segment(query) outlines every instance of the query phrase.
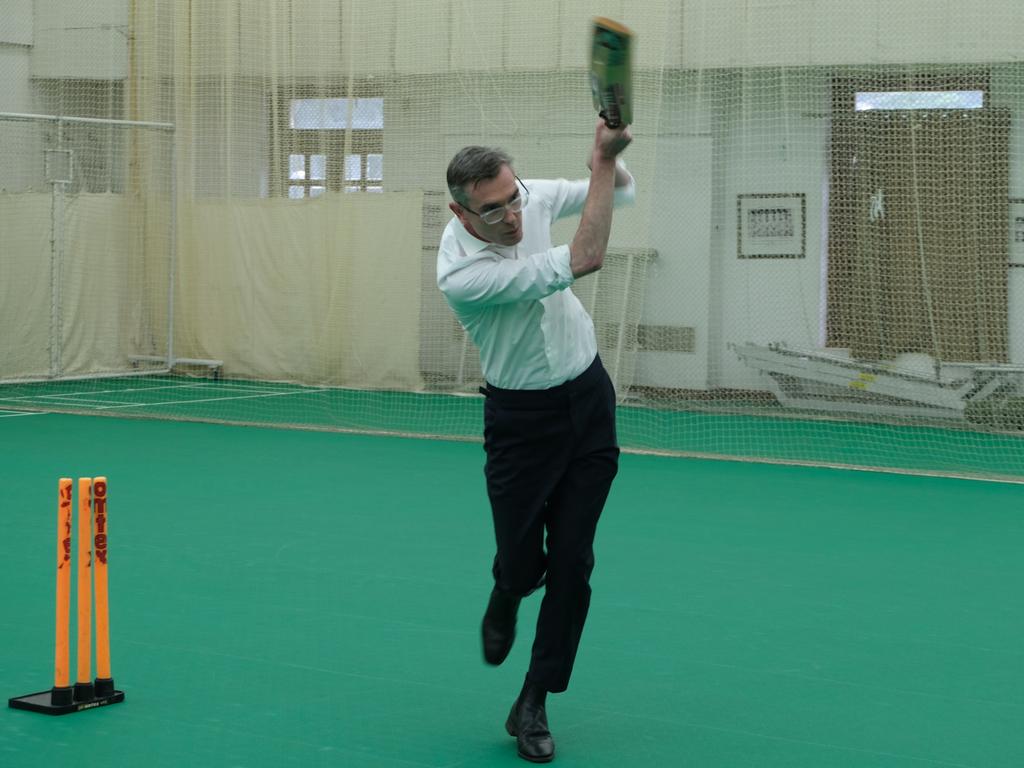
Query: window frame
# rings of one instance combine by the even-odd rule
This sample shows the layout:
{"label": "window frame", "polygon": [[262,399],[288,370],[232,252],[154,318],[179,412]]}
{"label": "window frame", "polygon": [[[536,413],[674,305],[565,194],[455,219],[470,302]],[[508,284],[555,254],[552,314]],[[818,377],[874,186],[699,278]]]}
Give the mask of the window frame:
{"label": "window frame", "polygon": [[[291,103],[295,99],[368,98],[383,98],[378,86],[372,90],[360,88],[355,93],[339,93],[340,89],[328,89],[322,86],[303,86],[299,85],[276,96],[271,105],[271,168],[269,188],[269,196],[290,198],[290,187],[301,186],[304,191],[302,199],[308,199],[312,187],[324,187],[327,192],[367,192],[368,188],[385,187],[385,179],[367,180],[368,155],[384,155],[384,129],[300,129],[291,127]],[[325,180],[309,179],[310,158],[315,155],[326,155]],[[360,180],[346,180],[346,156],[355,155],[360,156]],[[304,155],[305,179],[291,179],[291,155]]]}

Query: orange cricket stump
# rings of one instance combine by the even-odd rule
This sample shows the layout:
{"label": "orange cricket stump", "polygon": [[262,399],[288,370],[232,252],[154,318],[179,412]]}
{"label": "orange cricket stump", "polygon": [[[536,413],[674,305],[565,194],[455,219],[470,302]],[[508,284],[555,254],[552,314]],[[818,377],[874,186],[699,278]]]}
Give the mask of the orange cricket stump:
{"label": "orange cricket stump", "polygon": [[[108,597],[107,592],[107,483],[105,477],[97,477],[94,484],[90,478],[79,478],[79,508],[77,561],[78,567],[78,615],[77,680],[73,687],[70,683],[70,609],[73,520],[72,479],[60,478],[58,492],[56,615],[54,687],[46,691],[9,699],[9,707],[55,715],[66,714],[124,701],[124,692],[115,690],[110,674]],[[96,570],[97,676],[95,683],[90,679],[92,603],[92,574]],[[92,546],[96,551],[96,568],[92,564]],[[96,495],[96,504],[90,505],[91,495]],[[91,534],[95,515],[95,537]]]}
{"label": "orange cricket stump", "polygon": [[91,478],[78,478],[78,539],[76,549],[77,579],[77,675],[74,687],[74,700],[78,703],[94,699],[94,689],[91,671],[92,634],[92,519],[91,498],[92,482]]}
{"label": "orange cricket stump", "polygon": [[94,692],[97,697],[111,695],[114,691],[114,684],[111,672],[109,635],[108,563],[107,540],[107,477],[96,477],[93,484],[93,536],[96,642],[96,675]]}
{"label": "orange cricket stump", "polygon": [[56,621],[54,686],[52,690],[51,700],[54,705],[63,705],[70,704],[72,700],[72,689],[70,685],[70,657],[69,636],[72,519],[72,479],[62,477],[59,481],[56,556]]}

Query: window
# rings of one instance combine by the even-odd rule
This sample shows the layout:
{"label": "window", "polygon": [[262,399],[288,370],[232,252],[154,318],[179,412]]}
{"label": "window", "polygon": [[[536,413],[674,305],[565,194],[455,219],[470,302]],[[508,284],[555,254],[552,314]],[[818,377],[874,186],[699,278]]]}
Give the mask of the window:
{"label": "window", "polygon": [[295,199],[306,197],[315,197],[320,195],[324,192],[326,183],[326,155],[322,154],[305,155],[301,154],[289,154],[289,176],[288,197]]}
{"label": "window", "polygon": [[291,129],[310,130],[343,130],[349,127],[365,130],[383,130],[383,98],[318,98],[314,99],[291,99],[289,122]]}
{"label": "window", "polygon": [[350,193],[382,193],[384,189],[384,158],[383,147],[384,103],[380,97],[353,98],[323,97],[308,97],[284,98],[277,106],[276,112],[280,138],[273,165],[277,169],[272,192],[296,199],[317,197],[328,191]]}
{"label": "window", "polygon": [[979,109],[984,107],[984,91],[978,90],[929,90],[925,91],[862,91],[855,94],[855,111],[882,110],[911,110],[934,109],[944,110],[957,109]]}

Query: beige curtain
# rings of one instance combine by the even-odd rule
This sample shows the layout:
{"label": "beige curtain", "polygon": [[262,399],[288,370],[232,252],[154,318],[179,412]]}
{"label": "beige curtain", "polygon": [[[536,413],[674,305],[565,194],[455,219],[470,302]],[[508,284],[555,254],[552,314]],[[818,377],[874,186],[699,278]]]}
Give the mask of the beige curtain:
{"label": "beige curtain", "polygon": [[51,230],[50,221],[52,202],[50,194],[30,193],[14,195],[0,193],[0,231],[2,238],[0,245],[4,279],[0,280],[0,305],[3,309],[3,327],[0,333],[0,371],[5,376],[14,375],[32,377],[48,376],[50,369],[51,287]]}
{"label": "beige curtain", "polygon": [[[0,366],[4,375],[30,378],[50,376],[53,362],[61,375],[82,375],[123,370],[127,358],[139,349],[143,303],[138,271],[142,249],[135,223],[139,202],[122,194],[84,193],[65,195],[60,214],[54,217],[54,199],[49,193],[0,194],[0,232],[3,238],[1,260],[7,270],[0,281],[0,300],[5,320],[0,337]],[[53,238],[60,238],[59,275],[51,275]],[[59,299],[56,315],[52,315],[54,298]],[[59,287],[56,298],[52,278]],[[50,358],[56,343],[55,360]],[[60,329],[52,329],[55,319]]]}
{"label": "beige curtain", "polygon": [[[420,193],[395,193],[387,195],[331,195],[300,203],[290,200],[195,200],[180,214],[187,222],[187,239],[180,245],[179,344],[199,357],[224,359],[227,372],[241,377],[372,388],[397,386],[414,387],[418,379],[419,214],[422,202]],[[406,226],[378,227],[373,224],[391,216],[402,217]]]}
{"label": "beige curtain", "polygon": [[[384,182],[384,193],[346,193],[342,184],[332,184],[320,198],[287,199],[290,149],[288,126],[279,121],[292,97],[354,97],[361,94],[354,62],[361,68],[374,66],[366,37],[375,28],[371,5],[312,0],[261,4],[257,14],[238,2],[135,2],[132,7],[131,106],[134,118],[175,123],[176,254],[175,353],[178,358],[223,359],[225,376],[355,387],[417,389],[421,383],[418,365],[422,194],[416,187],[396,192]],[[351,150],[350,131],[334,129],[304,133],[302,157],[321,153],[337,169]],[[140,154],[140,179],[155,171]],[[359,29],[361,55],[355,56],[353,34]]]}

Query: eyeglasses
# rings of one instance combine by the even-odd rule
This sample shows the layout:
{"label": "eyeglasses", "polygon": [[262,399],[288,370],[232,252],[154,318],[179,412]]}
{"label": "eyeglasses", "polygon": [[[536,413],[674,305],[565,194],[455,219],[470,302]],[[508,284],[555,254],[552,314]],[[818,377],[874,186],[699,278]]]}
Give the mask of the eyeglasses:
{"label": "eyeglasses", "polygon": [[519,177],[515,176],[516,180],[522,191],[508,203],[505,205],[488,209],[482,212],[474,211],[463,204],[462,206],[465,210],[478,216],[485,223],[489,225],[493,225],[502,221],[508,212],[515,213],[519,213],[527,204],[529,197],[529,191]]}

